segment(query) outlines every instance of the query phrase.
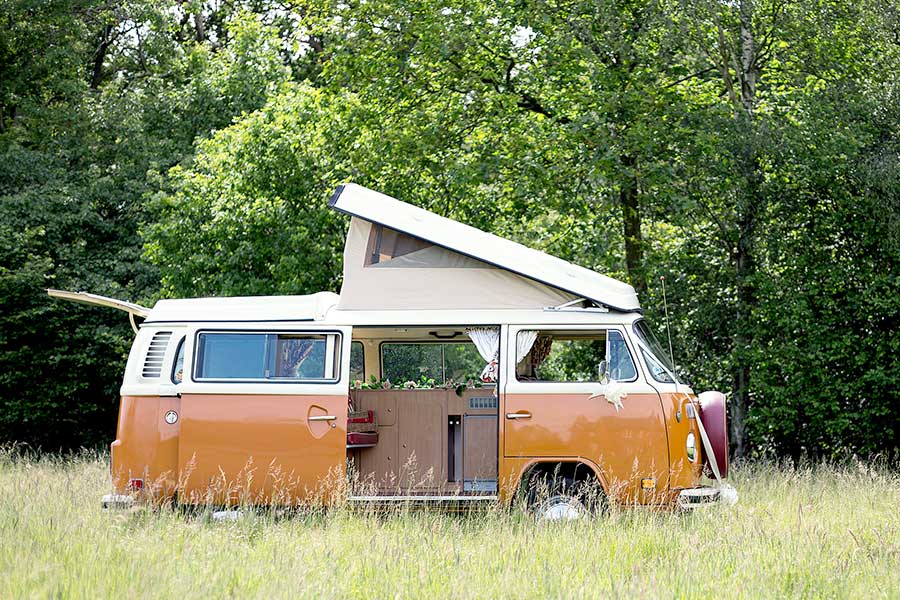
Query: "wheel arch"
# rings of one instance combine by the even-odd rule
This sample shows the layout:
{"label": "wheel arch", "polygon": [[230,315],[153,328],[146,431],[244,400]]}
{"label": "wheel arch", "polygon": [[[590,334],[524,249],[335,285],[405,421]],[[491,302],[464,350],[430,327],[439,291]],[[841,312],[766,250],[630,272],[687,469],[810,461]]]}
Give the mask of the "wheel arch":
{"label": "wheel arch", "polygon": [[609,496],[609,487],[608,482],[602,470],[593,461],[580,457],[542,457],[529,460],[520,470],[510,497],[517,498],[526,491],[525,484],[532,475],[538,472],[543,472],[549,474],[558,474],[562,476],[570,476],[577,481],[588,480],[592,478],[599,482],[604,494]]}

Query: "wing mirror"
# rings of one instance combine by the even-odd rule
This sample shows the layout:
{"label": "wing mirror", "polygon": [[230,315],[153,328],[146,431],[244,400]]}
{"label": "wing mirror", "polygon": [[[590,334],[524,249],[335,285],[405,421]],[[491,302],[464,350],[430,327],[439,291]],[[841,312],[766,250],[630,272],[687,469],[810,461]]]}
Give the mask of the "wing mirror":
{"label": "wing mirror", "polygon": [[607,360],[603,360],[597,365],[598,377],[598,381],[605,384],[609,382],[609,365]]}

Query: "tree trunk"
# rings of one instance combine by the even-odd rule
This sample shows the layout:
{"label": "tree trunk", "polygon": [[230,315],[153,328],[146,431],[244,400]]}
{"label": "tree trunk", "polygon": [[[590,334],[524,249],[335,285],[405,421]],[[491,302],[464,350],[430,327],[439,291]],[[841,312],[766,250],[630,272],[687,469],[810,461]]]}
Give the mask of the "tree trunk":
{"label": "tree trunk", "polygon": [[757,99],[757,83],[760,71],[757,59],[753,20],[753,0],[741,0],[739,9],[740,25],[740,70],[738,74],[740,83],[740,106],[736,112],[736,129],[740,137],[739,148],[739,161],[744,187],[737,209],[738,240],[733,257],[736,282],[736,314],[733,359],[733,396],[730,405],[730,430],[735,458],[745,457],[749,451],[749,442],[746,427],[746,418],[750,405],[750,389],[751,373],[749,349],[753,342],[753,311],[756,301],[752,280],[756,272],[755,250],[757,217],[763,201],[761,190],[762,177],[754,119],[754,110]]}
{"label": "tree trunk", "polygon": [[758,193],[758,167],[753,167],[755,173],[749,174],[749,183],[744,201],[739,209],[739,233],[737,247],[733,257],[736,281],[736,313],[733,358],[734,365],[733,384],[733,395],[730,405],[730,433],[735,457],[744,457],[748,454],[749,446],[746,428],[746,418],[750,402],[750,359],[748,351],[753,339],[753,309],[756,301],[752,278],[756,268],[754,257],[754,243]]}
{"label": "tree trunk", "polygon": [[202,5],[194,14],[195,36],[197,43],[202,43],[206,40],[205,25],[204,18],[202,12]]}
{"label": "tree trunk", "polygon": [[113,24],[106,24],[103,29],[98,45],[94,55],[91,72],[90,85],[90,89],[97,90],[101,82],[103,73],[102,69],[108,49],[113,42],[115,38],[113,34],[115,27]]}
{"label": "tree trunk", "polygon": [[622,159],[623,164],[627,169],[619,193],[619,201],[622,211],[626,266],[630,282],[637,292],[639,299],[646,298],[647,286],[643,257],[643,244],[641,228],[641,216],[636,175],[634,171],[637,162],[634,157],[626,154]]}

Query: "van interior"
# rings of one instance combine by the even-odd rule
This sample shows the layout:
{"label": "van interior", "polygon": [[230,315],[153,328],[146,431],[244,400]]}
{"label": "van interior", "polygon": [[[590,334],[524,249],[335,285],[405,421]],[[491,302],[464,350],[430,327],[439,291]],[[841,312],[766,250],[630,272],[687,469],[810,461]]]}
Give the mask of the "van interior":
{"label": "van interior", "polygon": [[351,387],[349,400],[347,454],[353,496],[482,496],[496,494],[498,473],[498,397],[495,384],[480,381],[485,362],[462,327],[427,328],[409,327],[354,328],[351,349]]}

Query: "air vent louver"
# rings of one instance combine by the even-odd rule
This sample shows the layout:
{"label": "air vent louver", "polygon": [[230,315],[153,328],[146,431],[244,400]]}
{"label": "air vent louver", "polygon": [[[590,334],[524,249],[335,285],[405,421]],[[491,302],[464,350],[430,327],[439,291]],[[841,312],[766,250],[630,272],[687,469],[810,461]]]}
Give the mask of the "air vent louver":
{"label": "air vent louver", "polygon": [[469,409],[496,409],[498,406],[496,396],[489,396],[487,397],[473,397],[469,398]]}
{"label": "air vent louver", "polygon": [[165,353],[170,339],[172,335],[172,331],[161,331],[154,334],[149,346],[142,371],[142,377],[147,378],[159,378],[161,374]]}

